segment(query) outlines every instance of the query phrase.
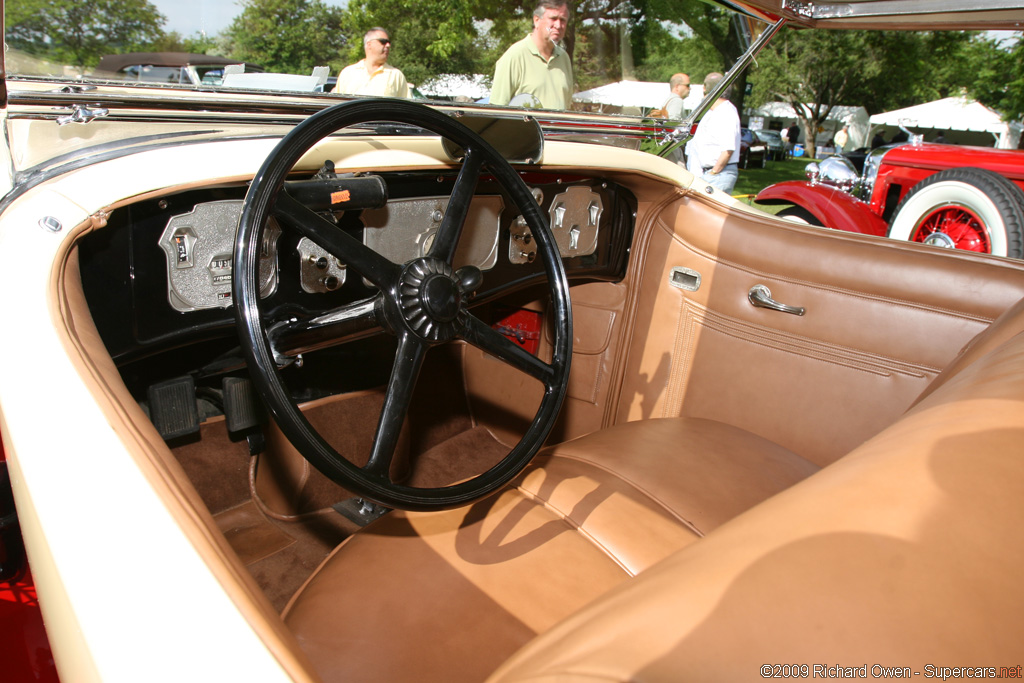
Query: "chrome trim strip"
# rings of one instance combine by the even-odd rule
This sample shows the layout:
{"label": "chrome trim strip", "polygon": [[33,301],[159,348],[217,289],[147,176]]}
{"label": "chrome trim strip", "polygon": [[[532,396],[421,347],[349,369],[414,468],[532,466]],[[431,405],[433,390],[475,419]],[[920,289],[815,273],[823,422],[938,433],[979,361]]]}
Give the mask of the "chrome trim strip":
{"label": "chrome trim strip", "polygon": [[1020,9],[1024,10],[1024,4],[1019,0],[977,0],[968,5],[961,0],[931,0],[927,12],[923,12],[919,5],[902,0],[862,0],[854,2],[803,2],[799,0],[782,0],[782,10],[787,10],[800,18],[814,20],[867,18],[872,17],[895,17],[913,15],[968,12],[1001,11]]}
{"label": "chrome trim strip", "polygon": [[[162,87],[168,94],[155,94],[153,86],[138,92],[107,92],[94,88],[84,91],[80,88],[57,87],[67,84],[54,80],[55,88],[50,90],[19,89],[19,78],[9,79],[11,107],[37,107],[48,113],[54,107],[64,107],[70,112],[74,106],[102,106],[110,109],[112,117],[120,110],[132,110],[136,116],[143,110],[153,117],[158,112],[182,114],[186,112],[210,114],[231,113],[238,123],[238,115],[280,115],[309,116],[321,110],[355,98],[326,94],[283,95],[279,92],[252,92],[240,94],[233,91]],[[560,129],[566,127],[582,130],[615,130],[624,126],[635,128],[640,126],[640,119],[622,117],[626,122],[609,121],[609,115],[598,115],[580,112],[565,112],[571,119],[554,111],[548,115],[542,110],[523,111],[494,107],[467,107],[463,105],[425,101],[428,106],[455,116],[467,115],[500,118],[520,118],[528,116]],[[27,83],[47,83],[49,79],[21,79]],[[132,89],[124,84],[106,84],[123,90]]]}
{"label": "chrome trim strip", "polygon": [[[170,147],[167,142],[154,141],[142,145],[125,147],[119,144],[108,146],[113,148],[98,154],[92,149],[66,156],[69,160],[56,165],[37,166],[15,174],[12,189],[0,199],[0,215],[4,212],[14,200],[31,189],[58,176],[95,164],[127,156],[135,153]],[[197,140],[183,140],[171,144],[178,146],[200,144],[210,141],[206,138]],[[279,137],[271,135],[242,137],[263,138]],[[236,136],[224,136],[224,140],[241,139]],[[164,136],[152,136],[156,139]]]}
{"label": "chrome trim strip", "polygon": [[[212,99],[208,102],[92,93],[88,100],[77,94],[14,91],[10,95],[9,120],[56,121],[66,115],[76,106],[102,106],[109,111],[103,120],[131,123],[165,123],[239,126],[294,125],[316,112],[344,101],[336,98],[322,102],[255,102]],[[668,130],[664,127],[641,122],[637,119],[625,119],[621,122],[602,119],[542,117],[535,113],[530,115],[539,123],[546,137],[573,136],[595,140],[602,136],[641,140]],[[522,113],[511,111],[474,111],[473,116],[513,119],[522,118]],[[429,105],[456,117],[465,112],[464,108]],[[399,129],[392,126],[388,132],[392,134],[413,133],[412,127]],[[367,126],[378,134],[386,134],[373,126]]]}

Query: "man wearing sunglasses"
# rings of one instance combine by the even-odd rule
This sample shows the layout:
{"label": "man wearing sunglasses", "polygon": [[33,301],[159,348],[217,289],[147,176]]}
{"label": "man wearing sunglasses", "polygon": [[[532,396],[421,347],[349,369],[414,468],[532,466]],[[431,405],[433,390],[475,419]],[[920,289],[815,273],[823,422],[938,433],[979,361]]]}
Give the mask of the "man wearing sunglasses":
{"label": "man wearing sunglasses", "polygon": [[392,45],[388,33],[382,28],[376,27],[369,30],[364,36],[364,59],[343,69],[339,75],[336,85],[332,92],[346,94],[409,98],[409,89],[405,75],[398,69],[386,63]]}

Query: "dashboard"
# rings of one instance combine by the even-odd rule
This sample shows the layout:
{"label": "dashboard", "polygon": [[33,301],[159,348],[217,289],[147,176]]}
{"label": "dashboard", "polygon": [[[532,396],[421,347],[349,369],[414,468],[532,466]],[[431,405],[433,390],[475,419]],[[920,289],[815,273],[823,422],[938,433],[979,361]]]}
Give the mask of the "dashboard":
{"label": "dashboard", "polygon": [[[237,349],[231,294],[233,242],[247,186],[239,184],[185,191],[132,204],[112,212],[107,227],[84,237],[79,246],[83,286],[99,332],[134,393],[163,372],[191,372],[197,367],[227,370],[238,360],[231,353]],[[606,179],[553,173],[527,173],[522,176],[546,214],[571,282],[619,280],[624,277],[637,202],[627,190]],[[545,281],[530,229],[492,178],[480,177],[453,266],[474,265],[483,272],[483,282],[472,305],[474,314],[491,324],[489,306],[508,300],[527,300]],[[338,307],[374,296],[374,285],[353,273],[338,258],[271,219],[261,238],[259,287],[268,317],[280,319],[312,318]],[[456,173],[396,172],[368,176],[384,187],[386,201],[373,208],[320,211],[331,221],[395,263],[403,263],[426,254],[447,209]]]}

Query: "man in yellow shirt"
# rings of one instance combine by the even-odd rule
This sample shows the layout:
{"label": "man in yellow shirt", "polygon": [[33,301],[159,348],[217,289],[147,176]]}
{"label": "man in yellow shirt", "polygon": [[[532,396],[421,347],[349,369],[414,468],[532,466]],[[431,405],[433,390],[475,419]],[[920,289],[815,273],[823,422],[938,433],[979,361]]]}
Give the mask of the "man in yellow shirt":
{"label": "man in yellow shirt", "polygon": [[364,36],[364,59],[343,69],[332,92],[336,93],[405,98],[409,98],[409,87],[403,72],[387,63],[391,47],[391,42],[388,34],[384,29],[377,27],[369,30]]}
{"label": "man in yellow shirt", "polygon": [[534,30],[522,40],[512,45],[497,62],[490,98],[491,104],[530,104],[550,109],[570,109],[574,84],[573,69],[568,53],[558,44],[565,35],[569,19],[569,10],[566,0],[541,0],[533,14]]}

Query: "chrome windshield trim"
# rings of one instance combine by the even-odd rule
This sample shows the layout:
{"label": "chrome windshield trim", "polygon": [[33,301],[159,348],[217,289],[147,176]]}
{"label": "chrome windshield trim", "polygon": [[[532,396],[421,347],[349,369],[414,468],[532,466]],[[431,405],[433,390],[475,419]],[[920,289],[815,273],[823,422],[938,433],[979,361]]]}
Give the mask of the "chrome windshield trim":
{"label": "chrome windshield trim", "polygon": [[[171,97],[150,93],[115,93],[92,90],[80,92],[26,90],[10,90],[8,116],[12,120],[56,120],[69,114],[76,105],[101,106],[109,111],[103,120],[136,123],[160,123],[201,124],[207,126],[262,126],[294,125],[312,114],[348,100],[337,96],[315,95],[305,99],[267,98],[246,99],[220,91],[203,91],[193,97]],[[584,114],[573,112],[571,116],[495,108],[468,108],[464,106],[431,104],[435,109],[457,117],[467,113],[476,116],[519,119],[527,114],[539,123],[546,137],[601,143],[602,139],[617,138],[630,148],[638,148],[641,140],[667,130],[631,117],[610,118],[606,115]],[[391,135],[415,132],[410,128],[387,130]],[[193,91],[174,91],[194,95]]]}
{"label": "chrome windshield trim", "polygon": [[783,0],[781,10],[791,12],[802,19],[818,20],[913,16],[928,14],[1016,10],[1024,8],[1024,3],[1019,0],[979,0],[968,4],[961,0],[930,0],[926,11],[920,5],[902,0],[861,0],[854,2],[810,2],[798,0]]}
{"label": "chrome windshield trim", "polygon": [[[209,139],[181,139],[172,143],[162,140],[165,136],[150,136],[153,138],[141,144],[125,146],[121,144],[106,143],[102,152],[97,153],[95,148],[82,150],[14,174],[12,189],[0,199],[0,213],[3,213],[12,202],[27,191],[52,179],[83,168],[133,154],[178,146],[201,144]],[[282,137],[268,134],[244,136],[226,136],[222,139],[272,139]],[[192,135],[203,135],[208,131],[198,131]],[[174,134],[165,137],[176,137]]]}

